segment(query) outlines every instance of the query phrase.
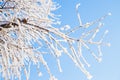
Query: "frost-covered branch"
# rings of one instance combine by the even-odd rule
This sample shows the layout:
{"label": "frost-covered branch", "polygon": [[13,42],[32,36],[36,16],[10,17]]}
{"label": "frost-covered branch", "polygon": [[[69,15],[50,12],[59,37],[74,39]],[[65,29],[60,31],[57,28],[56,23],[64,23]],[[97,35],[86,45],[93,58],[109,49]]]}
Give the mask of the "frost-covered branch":
{"label": "frost-covered branch", "polygon": [[[56,58],[60,72],[62,72],[62,69],[60,63],[59,57],[64,53],[69,56],[70,59],[74,62],[77,67],[79,67],[82,72],[86,75],[88,79],[92,79],[92,75],[86,70],[85,65],[90,66],[90,65],[84,57],[83,55],[82,48],[86,48],[96,60],[101,61],[102,54],[101,47],[103,45],[109,45],[109,44],[102,42],[104,37],[108,31],[106,31],[99,41],[94,41],[94,39],[103,25],[104,24],[100,23],[107,15],[106,15],[95,21],[89,23],[83,24],[79,14],[78,9],[79,5],[76,6],[76,9],[78,18],[80,25],[76,27],[65,33],[61,32],[61,30],[53,26],[53,24],[54,24],[58,25],[60,22],[58,17],[54,14],[52,12],[60,7],[60,6],[51,0],[0,0],[0,73],[2,73],[2,77],[6,80],[13,80],[16,78],[20,80],[22,80],[21,75],[23,71],[26,76],[26,80],[29,80],[31,63],[34,63],[39,69],[39,63],[42,63],[45,67],[50,76],[50,80],[57,80],[50,70],[48,65],[43,56],[45,54],[51,54]],[[69,36],[74,33],[73,32],[82,28],[88,29],[91,26],[98,23],[99,23],[97,27],[90,30],[86,32],[83,32],[81,37],[76,38]],[[92,44],[92,46],[97,45],[98,53],[100,54],[96,55],[90,46],[91,46]],[[38,71],[38,75],[42,75],[42,73]],[[70,28],[67,24],[66,30]],[[88,38],[90,39],[85,39],[89,36],[92,36]],[[42,49],[46,46],[46,50]]]}

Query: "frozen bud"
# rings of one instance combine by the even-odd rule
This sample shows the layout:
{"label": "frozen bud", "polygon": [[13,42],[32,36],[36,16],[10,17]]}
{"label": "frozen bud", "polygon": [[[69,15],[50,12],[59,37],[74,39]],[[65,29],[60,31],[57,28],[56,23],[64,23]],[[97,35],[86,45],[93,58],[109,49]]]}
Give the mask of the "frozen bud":
{"label": "frozen bud", "polygon": [[69,25],[65,25],[65,30],[71,29],[70,28],[70,26]]}
{"label": "frozen bud", "polygon": [[87,74],[87,79],[90,80],[94,77],[88,72],[87,72],[86,76]]}
{"label": "frozen bud", "polygon": [[51,76],[49,80],[58,80],[55,76]]}
{"label": "frozen bud", "polygon": [[66,48],[63,48],[63,50],[66,54],[68,52]]}
{"label": "frozen bud", "polygon": [[62,27],[59,29],[63,31],[65,29]]}
{"label": "frozen bud", "polygon": [[87,80],[91,80],[93,76],[91,76],[91,75],[87,77],[89,79]]}
{"label": "frozen bud", "polygon": [[89,67],[91,67],[91,65],[89,64],[86,65]]}
{"label": "frozen bud", "polygon": [[59,25],[62,23],[59,21],[55,22]]}
{"label": "frozen bud", "polygon": [[81,5],[80,4],[79,2],[76,6],[76,9],[79,9],[77,8]]}
{"label": "frozen bud", "polygon": [[62,52],[64,51],[62,50],[56,50],[56,56],[59,57],[60,57]]}
{"label": "frozen bud", "polygon": [[42,76],[42,72],[39,72],[38,75],[40,78]]}
{"label": "frozen bud", "polygon": [[106,34],[110,31],[106,30],[105,33]]}
{"label": "frozen bud", "polygon": [[64,40],[64,42],[67,42],[67,40]]}
{"label": "frozen bud", "polygon": [[84,28],[88,28],[91,24],[87,22],[84,26]]}
{"label": "frozen bud", "polygon": [[107,14],[111,16],[112,15],[110,12]]}
{"label": "frozen bud", "polygon": [[102,58],[99,58],[97,59],[99,63],[100,62],[102,61]]}
{"label": "frozen bud", "polygon": [[112,45],[109,43],[107,43],[107,46],[110,47]]}
{"label": "frozen bud", "polygon": [[70,26],[68,25],[66,25],[60,28],[62,30],[66,30],[70,29]]}
{"label": "frozen bud", "polygon": [[99,32],[99,29],[97,29],[96,32]]}
{"label": "frozen bud", "polygon": [[100,22],[99,25],[100,26],[104,25],[105,24]]}

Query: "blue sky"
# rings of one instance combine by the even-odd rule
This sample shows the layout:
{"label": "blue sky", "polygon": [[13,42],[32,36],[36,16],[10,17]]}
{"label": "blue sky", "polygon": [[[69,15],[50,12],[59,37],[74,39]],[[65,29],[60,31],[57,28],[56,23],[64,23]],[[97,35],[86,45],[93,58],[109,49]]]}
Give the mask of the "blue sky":
{"label": "blue sky", "polygon": [[[60,18],[62,22],[61,21],[61,26],[64,25],[69,24],[71,27],[78,26],[78,22],[76,14],[75,7],[77,3],[80,3],[81,5],[79,9],[80,15],[81,13],[81,18],[83,22],[84,23],[95,20],[111,11],[112,15],[108,17],[104,20],[103,21],[105,24],[103,28],[101,29],[104,30],[100,32],[102,32],[106,29],[110,30],[109,31],[108,35],[106,36],[105,41],[109,42],[111,43],[111,47],[103,47],[102,52],[103,50],[103,61],[100,63],[98,63],[93,59],[90,60],[91,67],[87,70],[93,75],[93,79],[91,80],[120,80],[120,59],[120,35],[119,37],[120,31],[120,1],[118,0],[80,0],[53,0],[55,1],[61,5],[61,8],[54,13],[62,15]],[[48,55],[49,57],[45,57],[48,62],[48,64],[50,67],[52,72],[58,79],[59,80],[87,80],[86,76],[80,71],[68,57],[68,56],[65,55],[61,57],[61,63],[63,71],[64,72],[60,73],[52,56]],[[43,68],[39,69],[42,70],[43,74],[43,77],[39,78],[36,73],[35,68],[33,65],[31,68],[31,75],[30,80],[48,80],[48,76],[49,77],[46,72],[45,68],[42,67],[44,66],[40,66]],[[80,35],[78,34],[77,34],[75,35]]]}

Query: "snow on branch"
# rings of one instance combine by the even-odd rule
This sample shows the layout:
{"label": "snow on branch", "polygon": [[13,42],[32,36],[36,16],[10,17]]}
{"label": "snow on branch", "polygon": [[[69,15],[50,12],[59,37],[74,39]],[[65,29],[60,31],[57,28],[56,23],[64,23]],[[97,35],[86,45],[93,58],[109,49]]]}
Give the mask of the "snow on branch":
{"label": "snow on branch", "polygon": [[[53,75],[43,56],[45,54],[51,54],[56,57],[56,61],[57,61],[60,72],[62,72],[62,69],[60,63],[59,57],[64,53],[69,56],[70,59],[74,62],[77,67],[79,67],[82,72],[86,75],[88,79],[92,79],[92,75],[86,70],[85,65],[90,66],[90,65],[84,57],[83,55],[82,48],[86,48],[95,59],[99,62],[100,62],[102,58],[102,54],[101,47],[103,45],[109,45],[109,44],[102,42],[104,37],[108,31],[106,31],[99,41],[94,41],[94,39],[99,32],[99,30],[103,25],[104,24],[100,23],[106,16],[111,15],[111,13],[108,14],[95,21],[89,23],[83,24],[78,11],[79,3],[76,7],[77,14],[80,25],[79,26],[72,29],[69,32],[65,33],[61,32],[60,29],[54,27],[53,24],[57,24],[56,25],[60,23],[59,18],[54,14],[51,12],[59,8],[60,6],[51,0],[0,0],[0,73],[2,73],[2,77],[6,80],[13,80],[16,78],[20,80],[22,80],[21,73],[22,75],[23,69],[26,76],[26,80],[29,80],[31,63],[33,63],[37,66],[39,66],[39,63],[42,63],[45,67],[47,71],[50,76],[50,80],[58,80]],[[97,27],[92,29],[87,32],[82,33],[82,34],[83,35],[78,38],[71,37],[70,34],[73,34],[73,32],[82,28],[88,29],[91,26],[98,23],[100,24]],[[97,45],[98,52],[99,54],[97,55],[92,51],[90,46],[88,45]],[[85,38],[91,35],[92,33],[92,36],[88,39]],[[42,73],[38,71],[38,75],[42,75]],[[45,48],[46,46],[46,50],[42,50],[44,46]],[[70,28],[67,24],[67,29]],[[65,45],[62,44],[64,43]],[[64,46],[67,45],[69,46]]]}

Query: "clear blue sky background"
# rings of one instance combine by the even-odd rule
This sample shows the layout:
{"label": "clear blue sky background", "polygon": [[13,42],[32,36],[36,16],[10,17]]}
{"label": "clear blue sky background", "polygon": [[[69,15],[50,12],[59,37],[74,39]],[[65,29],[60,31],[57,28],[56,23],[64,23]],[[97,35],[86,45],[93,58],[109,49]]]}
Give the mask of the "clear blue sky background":
{"label": "clear blue sky background", "polygon": [[[63,15],[60,17],[62,22],[61,25],[69,24],[72,27],[77,26],[78,24],[77,18],[75,10],[75,7],[77,3],[80,3],[81,5],[79,9],[83,23],[95,20],[100,17],[109,12],[113,13],[111,14],[113,15],[108,17],[103,21],[105,24],[103,28],[102,27],[103,32],[105,29],[108,29],[109,31],[105,41],[107,41],[111,43],[111,47],[103,47],[102,52],[103,50],[103,60],[101,63],[97,63],[94,59],[91,58],[91,61],[89,61],[91,65],[90,69],[89,67],[88,69],[93,76],[93,79],[91,80],[120,80],[120,35],[120,1],[118,0],[54,0],[62,6],[59,10],[56,11],[56,15],[57,14]],[[62,73],[59,72],[57,67],[56,64],[55,60],[51,55],[51,58],[46,56],[47,57],[45,57],[48,62],[48,66],[49,65],[51,69],[53,74],[59,79],[57,80],[87,80],[85,75],[80,71],[68,57],[68,56],[65,55],[61,57],[61,63],[63,71]],[[31,75],[30,80],[48,80],[48,76],[49,77],[46,72],[45,68],[42,67],[41,69],[43,73],[43,77],[37,77],[37,76],[34,65],[31,68]],[[77,35],[79,35],[78,33]]]}

